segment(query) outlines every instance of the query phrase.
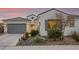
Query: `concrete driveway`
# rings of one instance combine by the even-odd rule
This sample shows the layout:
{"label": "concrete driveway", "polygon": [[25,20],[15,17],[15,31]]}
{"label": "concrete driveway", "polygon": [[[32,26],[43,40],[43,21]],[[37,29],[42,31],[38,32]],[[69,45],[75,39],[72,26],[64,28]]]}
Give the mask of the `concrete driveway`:
{"label": "concrete driveway", "polygon": [[0,35],[0,49],[4,49],[8,47],[12,47],[16,46],[16,44],[21,36],[21,34],[2,34],[4,35]]}

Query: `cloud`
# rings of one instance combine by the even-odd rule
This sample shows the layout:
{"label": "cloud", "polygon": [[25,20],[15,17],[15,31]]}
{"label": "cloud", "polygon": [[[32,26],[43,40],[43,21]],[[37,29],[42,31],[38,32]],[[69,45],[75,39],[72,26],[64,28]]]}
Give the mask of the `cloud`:
{"label": "cloud", "polygon": [[10,16],[21,16],[25,13],[19,12],[17,13],[9,13],[3,15]]}
{"label": "cloud", "polygon": [[9,18],[20,17],[24,16],[25,14],[21,12],[13,13],[14,12],[10,13],[0,14],[0,18],[6,19]]}
{"label": "cloud", "polygon": [[0,8],[0,19],[11,18],[16,17],[20,17],[25,15],[26,13],[27,12],[33,9],[29,8]]}

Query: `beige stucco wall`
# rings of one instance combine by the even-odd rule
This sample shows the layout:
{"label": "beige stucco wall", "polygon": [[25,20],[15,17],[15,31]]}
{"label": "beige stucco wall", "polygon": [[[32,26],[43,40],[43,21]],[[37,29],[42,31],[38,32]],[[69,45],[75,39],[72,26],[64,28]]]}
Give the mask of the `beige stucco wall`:
{"label": "beige stucco wall", "polygon": [[72,27],[66,26],[64,35],[66,36],[69,35],[73,35],[71,34],[75,32],[79,33],[79,19],[75,19],[74,26],[75,27]]}
{"label": "beige stucco wall", "polygon": [[[28,31],[30,34],[31,30],[37,30],[39,26],[38,22],[39,23],[36,19],[36,21],[28,21],[26,24],[27,33]],[[31,27],[31,25],[32,24],[35,26]]]}

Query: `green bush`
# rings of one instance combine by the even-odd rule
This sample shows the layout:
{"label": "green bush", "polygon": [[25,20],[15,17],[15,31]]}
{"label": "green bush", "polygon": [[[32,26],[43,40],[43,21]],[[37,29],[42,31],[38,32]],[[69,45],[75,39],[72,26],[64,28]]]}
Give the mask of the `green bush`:
{"label": "green bush", "polygon": [[27,37],[26,39],[23,35],[21,38],[23,40],[27,40]]}
{"label": "green bush", "polygon": [[25,38],[29,38],[29,33],[27,32],[24,33]]}
{"label": "green bush", "polygon": [[53,38],[55,41],[58,37],[59,40],[61,38],[62,34],[61,30],[57,29],[55,30],[49,30],[48,32],[48,36],[49,38]]}
{"label": "green bush", "polygon": [[25,32],[21,38],[22,40],[26,40],[30,37],[29,36],[28,32]]}
{"label": "green bush", "polygon": [[38,44],[46,42],[42,39],[43,38],[38,37],[36,37],[33,42]]}
{"label": "green bush", "polygon": [[79,42],[79,37],[75,31],[72,35],[72,37],[75,41]]}
{"label": "green bush", "polygon": [[48,36],[49,38],[53,38],[53,30],[48,30]]}
{"label": "green bush", "polygon": [[33,37],[39,34],[39,31],[37,30],[32,30],[31,33],[32,38]]}

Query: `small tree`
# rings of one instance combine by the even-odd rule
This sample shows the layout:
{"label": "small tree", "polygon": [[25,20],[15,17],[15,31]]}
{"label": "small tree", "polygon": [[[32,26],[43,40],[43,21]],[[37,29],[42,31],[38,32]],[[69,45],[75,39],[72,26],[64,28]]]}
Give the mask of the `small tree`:
{"label": "small tree", "polygon": [[0,23],[0,33],[4,33],[4,24],[2,23]]}
{"label": "small tree", "polygon": [[75,16],[73,15],[69,15],[65,17],[68,19],[65,19],[64,15],[60,13],[57,13],[56,16],[59,20],[60,18],[61,24],[62,36],[62,40],[64,37],[65,26],[66,27],[68,25],[71,27],[75,26],[74,25],[74,20]]}
{"label": "small tree", "polygon": [[65,28],[66,24],[65,26],[66,22],[64,18],[63,14],[59,13],[56,14],[57,19],[61,20],[59,21],[61,22],[60,27],[62,34],[61,38],[63,41],[64,36],[64,32]]}

